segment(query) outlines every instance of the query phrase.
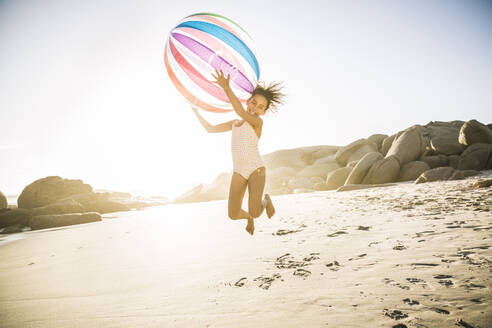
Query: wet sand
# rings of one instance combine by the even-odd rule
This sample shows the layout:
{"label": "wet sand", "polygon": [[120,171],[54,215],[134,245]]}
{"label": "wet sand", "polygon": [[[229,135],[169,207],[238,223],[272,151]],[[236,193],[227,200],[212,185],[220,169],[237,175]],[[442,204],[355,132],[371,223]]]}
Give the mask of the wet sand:
{"label": "wet sand", "polygon": [[[276,215],[269,221],[265,213],[257,220],[254,237],[245,232],[246,221],[234,221],[227,219],[227,201],[153,207],[140,211],[104,215],[102,222],[22,233],[23,238],[0,246],[0,321],[2,327],[427,327],[492,327],[492,188],[473,189],[472,184],[479,176],[462,180],[421,184],[399,183],[394,186],[345,192],[330,191],[272,197],[277,209]],[[483,177],[492,177],[489,170]]]}

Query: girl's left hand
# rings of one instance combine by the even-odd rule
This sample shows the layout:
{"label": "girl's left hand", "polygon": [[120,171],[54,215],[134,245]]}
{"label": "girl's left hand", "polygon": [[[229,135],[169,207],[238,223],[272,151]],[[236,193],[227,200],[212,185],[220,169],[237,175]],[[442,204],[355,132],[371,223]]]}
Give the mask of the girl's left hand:
{"label": "girl's left hand", "polygon": [[216,70],[215,71],[216,75],[212,74],[216,81],[212,82],[217,84],[223,89],[227,88],[229,85],[230,79],[230,75],[227,75],[227,77],[225,77],[223,71],[221,70],[220,72]]}

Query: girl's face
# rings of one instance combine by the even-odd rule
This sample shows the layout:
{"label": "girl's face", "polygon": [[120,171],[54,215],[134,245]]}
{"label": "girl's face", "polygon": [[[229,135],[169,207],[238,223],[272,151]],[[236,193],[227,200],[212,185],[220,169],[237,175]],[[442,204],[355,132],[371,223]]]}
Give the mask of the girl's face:
{"label": "girl's face", "polygon": [[247,102],[247,111],[252,114],[257,115],[264,115],[266,112],[267,107],[268,103],[266,98],[262,95],[256,94],[248,99]]}

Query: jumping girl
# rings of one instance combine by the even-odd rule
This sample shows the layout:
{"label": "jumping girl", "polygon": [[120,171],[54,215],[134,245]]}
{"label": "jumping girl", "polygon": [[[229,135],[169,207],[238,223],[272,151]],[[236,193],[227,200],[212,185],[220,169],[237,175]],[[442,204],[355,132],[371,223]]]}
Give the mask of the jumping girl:
{"label": "jumping girl", "polygon": [[[247,219],[246,231],[253,236],[254,230],[254,219],[260,216],[265,208],[269,219],[274,215],[275,209],[269,194],[263,195],[266,177],[265,168],[258,150],[258,142],[262,132],[263,120],[259,117],[266,113],[270,108],[274,109],[279,104],[283,102],[284,95],[281,91],[280,83],[273,83],[266,87],[258,85],[246,103],[247,107],[246,111],[229,86],[230,76],[225,77],[223,72],[216,71],[215,81],[226,93],[235,112],[242,120],[233,120],[213,126],[201,116],[196,108],[192,109],[207,132],[214,133],[232,131],[231,145],[233,164],[233,173],[230,186],[228,205],[228,212],[229,218],[234,220]],[[249,194],[248,211],[242,210],[242,202],[247,188]]]}

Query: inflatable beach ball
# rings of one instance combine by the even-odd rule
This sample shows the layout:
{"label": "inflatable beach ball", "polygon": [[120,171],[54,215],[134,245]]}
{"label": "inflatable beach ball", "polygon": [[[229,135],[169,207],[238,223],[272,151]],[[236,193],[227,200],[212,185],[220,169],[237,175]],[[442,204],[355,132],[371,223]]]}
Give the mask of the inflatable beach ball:
{"label": "inflatable beach ball", "polygon": [[260,71],[256,53],[251,38],[244,29],[230,19],[220,15],[208,13],[197,13],[189,16],[180,21],[178,25],[171,31],[168,37],[164,54],[164,61],[169,77],[174,85],[190,104],[205,110],[213,112],[231,112],[232,107],[225,92],[216,84],[212,83],[215,70],[224,72],[225,76],[230,75],[230,85],[235,95],[243,102],[249,98],[255,87],[260,75]]}

